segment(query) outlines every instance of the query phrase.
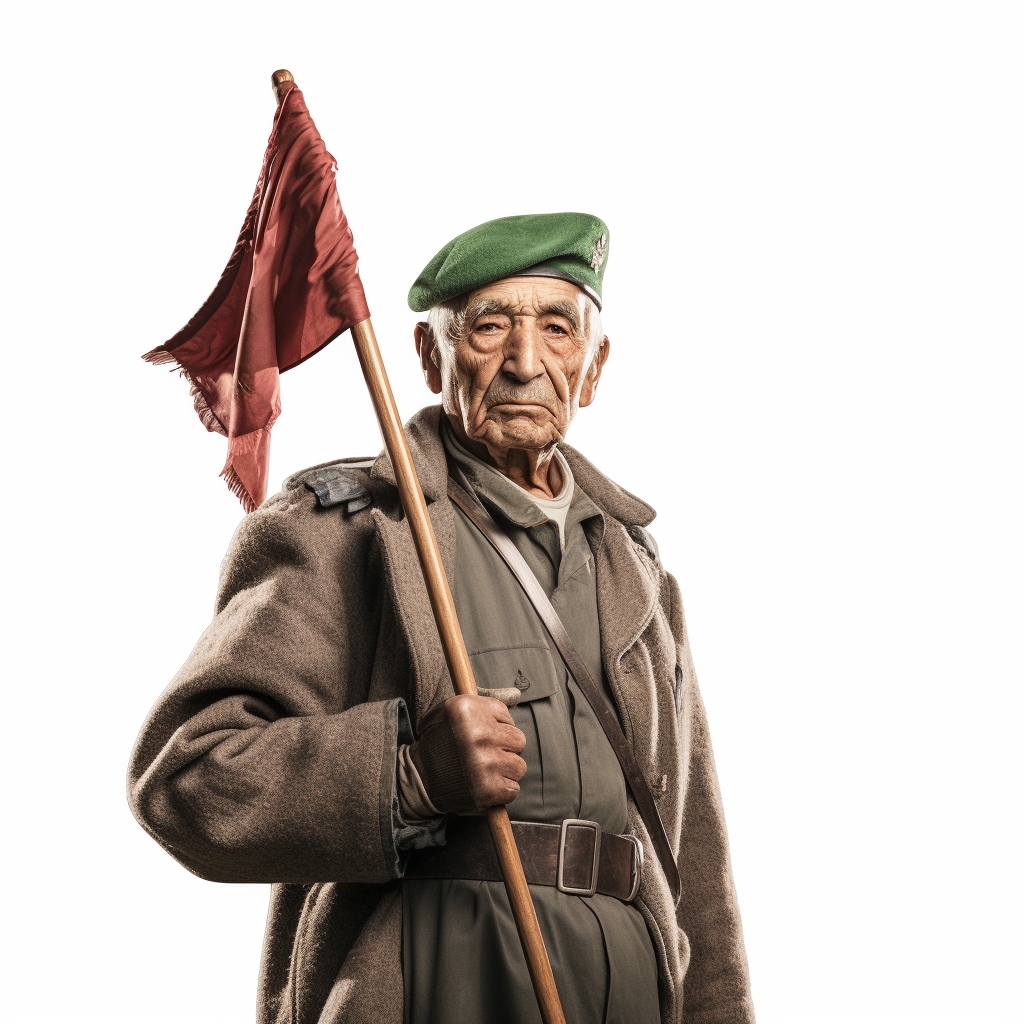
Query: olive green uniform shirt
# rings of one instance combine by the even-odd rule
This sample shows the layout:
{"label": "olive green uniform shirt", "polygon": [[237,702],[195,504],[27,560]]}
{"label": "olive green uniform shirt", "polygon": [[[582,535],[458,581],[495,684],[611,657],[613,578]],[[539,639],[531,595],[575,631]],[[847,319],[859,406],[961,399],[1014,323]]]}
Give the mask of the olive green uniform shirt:
{"label": "olive green uniform shirt", "polygon": [[[456,609],[479,686],[493,688],[518,686],[523,698],[510,712],[526,738],[527,771],[508,810],[512,820],[556,822],[568,817],[595,820],[607,831],[623,834],[628,827],[626,787],[617,759],[588,701],[570,678],[551,639],[511,572],[478,530],[457,509],[455,595]],[[483,1021],[539,1024],[540,1016],[503,883],[460,879],[414,880],[403,882],[403,962],[406,1024],[478,1024]],[[642,914],[634,907],[609,896],[577,897],[548,886],[530,886],[566,1017],[573,1024],[658,1024],[659,1012],[655,954]],[[561,549],[558,529],[520,488],[499,473],[475,461],[458,446],[443,420],[442,432],[451,462],[512,538],[541,583],[595,679],[604,682],[593,553],[603,541],[604,518],[597,506],[576,486],[565,523],[565,546]]]}

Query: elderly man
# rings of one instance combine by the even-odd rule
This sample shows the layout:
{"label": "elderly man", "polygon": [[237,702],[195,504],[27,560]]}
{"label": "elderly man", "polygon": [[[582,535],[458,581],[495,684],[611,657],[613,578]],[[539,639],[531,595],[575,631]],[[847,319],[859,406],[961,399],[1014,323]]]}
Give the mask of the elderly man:
{"label": "elderly man", "polygon": [[[260,1022],[538,1022],[539,1013],[481,812],[507,803],[568,1022],[739,1024],[753,1020],[740,923],[712,754],[676,582],[662,567],[647,527],[655,511],[605,477],[563,441],[577,409],[593,403],[610,348],[599,318],[609,233],[600,219],[579,213],[503,218],[465,232],[439,252],[412,286],[410,307],[428,314],[414,332],[426,384],[443,402],[415,415],[407,432],[482,695],[454,697],[389,459],[343,460],[297,474],[240,527],[224,564],[214,621],[146,723],[133,757],[128,790],[136,817],[172,855],[203,878],[274,883],[260,982]],[[523,562],[518,575],[500,553],[500,537],[509,539]]]}

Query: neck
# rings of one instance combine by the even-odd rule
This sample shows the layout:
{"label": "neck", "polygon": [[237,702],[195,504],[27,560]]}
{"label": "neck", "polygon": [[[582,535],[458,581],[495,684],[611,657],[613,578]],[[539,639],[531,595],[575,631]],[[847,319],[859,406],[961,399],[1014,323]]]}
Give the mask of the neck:
{"label": "neck", "polygon": [[511,448],[507,449],[497,449],[469,438],[465,432],[461,420],[457,417],[449,417],[450,424],[457,440],[466,450],[483,462],[491,466],[529,493],[542,498],[554,498],[561,490],[564,482],[554,455],[555,445],[540,450]]}

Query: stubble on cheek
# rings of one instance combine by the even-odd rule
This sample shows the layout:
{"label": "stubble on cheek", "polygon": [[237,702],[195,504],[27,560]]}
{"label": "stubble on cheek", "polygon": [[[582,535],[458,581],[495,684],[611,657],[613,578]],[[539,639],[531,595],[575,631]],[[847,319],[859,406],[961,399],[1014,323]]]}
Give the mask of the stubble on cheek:
{"label": "stubble on cheek", "polygon": [[454,358],[451,366],[449,380],[445,383],[443,404],[447,415],[456,415],[461,422],[467,436],[474,439],[478,437],[485,410],[483,403],[486,387],[480,387],[478,383],[481,379],[489,380],[485,371],[486,358],[472,354],[459,353]]}

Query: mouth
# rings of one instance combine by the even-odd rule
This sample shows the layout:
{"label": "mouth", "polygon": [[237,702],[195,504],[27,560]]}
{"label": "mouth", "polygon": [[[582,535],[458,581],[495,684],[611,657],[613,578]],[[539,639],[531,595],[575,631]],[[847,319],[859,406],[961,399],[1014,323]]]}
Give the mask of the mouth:
{"label": "mouth", "polygon": [[547,406],[539,402],[527,401],[503,400],[493,404],[489,407],[491,410],[503,408],[511,408],[520,410],[533,409],[540,409],[548,412]]}

